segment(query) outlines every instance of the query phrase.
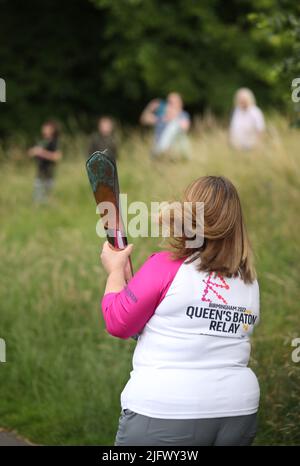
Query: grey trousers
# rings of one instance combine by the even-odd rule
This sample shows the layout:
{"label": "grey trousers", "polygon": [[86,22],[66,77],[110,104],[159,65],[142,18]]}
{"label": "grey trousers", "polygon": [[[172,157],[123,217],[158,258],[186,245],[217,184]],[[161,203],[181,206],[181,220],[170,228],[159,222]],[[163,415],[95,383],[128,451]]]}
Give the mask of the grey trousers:
{"label": "grey trousers", "polygon": [[115,441],[116,446],[183,446],[247,446],[251,445],[256,434],[256,414],[219,418],[195,419],[186,419],[182,420],[174,419],[163,419],[153,418],[138,414],[128,409],[124,409],[121,413],[119,421],[119,426]]}

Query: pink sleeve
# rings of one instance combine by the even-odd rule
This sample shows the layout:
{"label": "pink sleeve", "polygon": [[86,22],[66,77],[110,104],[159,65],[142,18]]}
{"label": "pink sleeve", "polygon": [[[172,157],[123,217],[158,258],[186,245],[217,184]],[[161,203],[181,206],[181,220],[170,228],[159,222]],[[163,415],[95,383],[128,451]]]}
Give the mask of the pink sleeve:
{"label": "pink sleeve", "polygon": [[107,331],[112,335],[121,338],[128,338],[140,332],[150,318],[154,313],[156,308],[165,296],[183,260],[172,260],[169,253],[164,251],[152,255],[142,266],[122,291],[113,293],[107,293],[102,300],[102,309]]}

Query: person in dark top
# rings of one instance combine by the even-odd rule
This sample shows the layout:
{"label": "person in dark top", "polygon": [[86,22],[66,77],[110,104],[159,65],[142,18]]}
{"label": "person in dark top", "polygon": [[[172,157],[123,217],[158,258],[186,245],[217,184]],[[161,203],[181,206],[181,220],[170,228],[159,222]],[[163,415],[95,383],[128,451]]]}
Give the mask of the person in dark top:
{"label": "person in dark top", "polygon": [[29,149],[28,154],[30,157],[34,157],[36,162],[37,172],[34,187],[34,201],[38,203],[43,203],[47,201],[51,190],[52,192],[55,173],[55,170],[57,163],[61,158],[62,154],[58,147],[59,129],[57,123],[51,120],[47,120],[41,127],[41,133],[42,139],[34,146]]}
{"label": "person in dark top", "polygon": [[117,144],[114,128],[114,123],[112,119],[108,116],[103,116],[98,119],[97,130],[91,137],[88,149],[88,157],[92,154],[97,151],[102,151],[107,149],[108,155],[113,159],[117,159],[118,155]]}

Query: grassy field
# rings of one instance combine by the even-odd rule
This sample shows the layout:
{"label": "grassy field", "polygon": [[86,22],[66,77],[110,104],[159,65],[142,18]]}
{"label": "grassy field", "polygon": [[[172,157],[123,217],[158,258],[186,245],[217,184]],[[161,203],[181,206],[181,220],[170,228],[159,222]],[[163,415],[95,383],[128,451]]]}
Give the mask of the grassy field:
{"label": "grassy field", "polygon": [[[0,426],[14,429],[36,443],[65,445],[112,444],[118,420],[120,391],[127,380],[131,365],[131,356],[135,345],[134,341],[120,341],[106,334],[99,310],[99,302],[106,277],[99,263],[100,240],[95,233],[97,217],[84,166],[85,136],[65,137],[65,159],[59,167],[55,194],[47,207],[37,207],[32,204],[33,164],[25,160],[21,146],[11,146],[0,158],[5,156],[0,172],[1,218],[0,241],[0,336],[7,341],[7,363],[0,365]],[[172,162],[162,161],[151,162],[148,158],[149,141],[134,133],[126,136],[122,145],[119,164],[122,191],[128,193],[129,201],[174,200],[192,179],[205,174],[221,174],[229,177],[239,189],[255,251],[261,291],[261,323],[254,336],[251,365],[257,374],[261,385],[260,429],[256,440],[257,445],[300,444],[300,365],[291,361],[291,339],[300,335],[299,287],[300,259],[299,237],[300,177],[300,132],[288,129],[283,119],[271,119],[264,147],[254,153],[235,153],[228,148],[225,131],[216,127],[192,136],[193,160]],[[156,239],[135,239],[134,268],[138,267],[151,251],[159,249]]]}

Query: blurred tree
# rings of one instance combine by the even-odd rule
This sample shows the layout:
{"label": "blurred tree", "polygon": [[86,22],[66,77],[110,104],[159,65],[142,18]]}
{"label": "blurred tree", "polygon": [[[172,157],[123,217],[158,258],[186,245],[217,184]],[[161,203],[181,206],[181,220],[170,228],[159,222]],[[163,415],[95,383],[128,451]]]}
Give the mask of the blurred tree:
{"label": "blurred tree", "polygon": [[181,92],[190,110],[198,113],[208,108],[219,114],[229,115],[233,93],[239,86],[248,86],[254,90],[260,105],[284,107],[290,87],[285,70],[295,69],[297,52],[296,39],[299,34],[299,4],[293,0],[150,0],[47,0],[41,2],[37,0],[0,0],[1,21],[0,36],[0,77],[5,79],[7,84],[7,102],[0,105],[0,134],[14,133],[17,129],[36,130],[43,118],[58,117],[64,121],[79,120],[88,127],[96,114],[108,112],[128,122],[136,122],[143,105],[153,96],[163,96],[172,89]]}
{"label": "blurred tree", "polygon": [[292,97],[293,86],[292,84],[295,79],[300,79],[300,3],[293,0],[281,0],[275,9],[268,8],[268,11],[263,11],[259,13],[252,13],[249,18],[253,25],[253,29],[257,31],[257,36],[261,42],[272,44],[273,48],[277,48],[280,52],[277,56],[277,61],[273,65],[272,71],[277,97],[284,101],[288,109],[290,106],[292,124],[296,126],[300,127],[300,102],[293,102]]}
{"label": "blurred tree", "polygon": [[105,86],[111,90],[119,90],[124,98],[139,102],[147,99],[151,96],[164,94],[173,89],[182,93],[186,102],[195,110],[211,107],[215,112],[223,113],[229,111],[235,89],[241,86],[248,86],[254,90],[262,104],[282,104],[282,95],[278,95],[276,88],[279,78],[277,71],[278,60],[283,59],[282,50],[274,40],[266,40],[264,31],[258,28],[254,21],[254,15],[274,13],[281,2],[276,0],[204,0],[200,1],[186,0],[124,0],[112,2],[108,0],[93,0],[100,9],[105,9],[110,20],[105,31],[105,36],[109,45],[106,53],[109,58],[109,65],[104,72]]}
{"label": "blurred tree", "polygon": [[62,119],[77,119],[80,115],[90,113],[94,114],[103,110],[105,93],[102,86],[101,75],[103,64],[101,60],[101,50],[102,32],[105,20],[103,12],[99,11],[87,0],[43,0],[43,2],[32,0],[25,2],[21,0],[0,0],[1,21],[0,36],[0,76],[6,80],[7,88],[7,102],[0,105],[0,133],[15,132],[19,129],[26,131],[36,131],[43,119],[51,117]]}

